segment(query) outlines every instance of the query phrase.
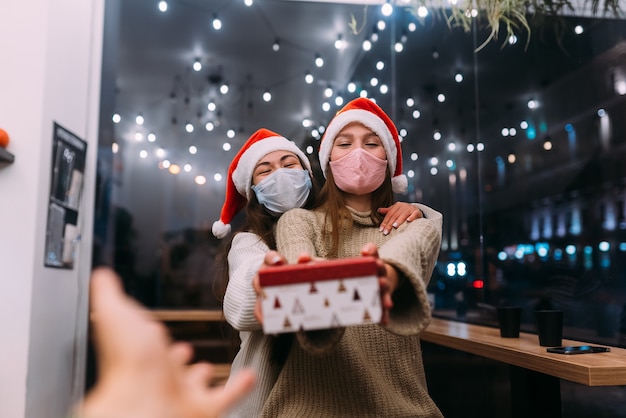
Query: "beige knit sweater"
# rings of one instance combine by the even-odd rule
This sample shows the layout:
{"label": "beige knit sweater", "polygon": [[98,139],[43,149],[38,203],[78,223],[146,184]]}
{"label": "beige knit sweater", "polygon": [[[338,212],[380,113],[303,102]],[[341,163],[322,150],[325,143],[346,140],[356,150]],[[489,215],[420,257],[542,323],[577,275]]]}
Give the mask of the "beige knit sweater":
{"label": "beige knit sweater", "polygon": [[[304,333],[299,335],[299,343],[294,343],[284,366],[269,395],[262,416],[270,417],[442,417],[441,413],[428,394],[422,361],[419,334],[429,323],[430,312],[426,294],[426,286],[432,274],[441,243],[442,215],[427,206],[419,205],[426,217],[402,225],[387,236],[382,235],[366,213],[351,210],[354,222],[352,227],[341,231],[339,258],[359,255],[361,247],[369,241],[378,244],[380,257],[404,275],[406,279],[393,295],[394,304],[389,325],[385,327],[374,325],[351,327],[345,329]],[[322,233],[323,212],[295,209],[281,216],[277,229],[277,249],[292,263],[302,251],[316,256],[327,257],[331,246],[330,239]]]}

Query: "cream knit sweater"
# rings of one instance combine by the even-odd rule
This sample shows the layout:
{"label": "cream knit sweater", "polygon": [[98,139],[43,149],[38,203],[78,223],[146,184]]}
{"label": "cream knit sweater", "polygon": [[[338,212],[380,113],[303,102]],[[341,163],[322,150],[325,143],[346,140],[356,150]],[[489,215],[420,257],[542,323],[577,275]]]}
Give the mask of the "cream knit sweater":
{"label": "cream knit sweater", "polygon": [[[388,326],[384,327],[377,325],[350,327],[341,330],[303,333],[298,335],[300,344],[294,343],[285,364],[276,379],[263,409],[263,417],[442,417],[441,413],[428,394],[422,361],[419,334],[429,323],[430,311],[426,294],[426,286],[431,277],[440,248],[442,227],[441,214],[423,205],[418,205],[426,217],[402,225],[387,236],[382,235],[366,213],[351,210],[354,222],[352,227],[341,232],[339,258],[359,255],[361,247],[368,242],[377,243],[380,258],[394,266],[406,279],[393,295],[394,305]],[[328,257],[331,245],[329,237],[322,234],[323,212],[295,209],[284,214],[279,220],[276,234],[278,249],[291,263],[302,251],[318,257]],[[311,346],[315,348],[316,355],[310,351]]]}
{"label": "cream knit sweater", "polygon": [[241,341],[240,347],[231,367],[231,376],[235,375],[238,371],[244,368],[252,368],[257,373],[257,382],[252,392],[227,413],[225,417],[243,417],[250,418],[259,416],[267,397],[273,386],[280,370],[270,363],[270,338],[263,333],[261,324],[257,321],[254,315],[254,308],[256,300],[256,294],[253,287],[252,281],[263,261],[265,255],[269,250],[266,244],[255,234],[247,232],[242,232],[235,235],[228,257],[229,269],[229,281],[224,299],[223,310],[226,320],[234,329],[238,330]]}

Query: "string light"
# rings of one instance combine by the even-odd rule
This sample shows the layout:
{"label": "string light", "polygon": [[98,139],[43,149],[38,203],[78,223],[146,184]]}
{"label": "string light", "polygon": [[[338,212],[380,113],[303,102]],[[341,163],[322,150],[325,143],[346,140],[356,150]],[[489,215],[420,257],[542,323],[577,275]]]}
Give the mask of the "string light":
{"label": "string light", "polygon": [[216,14],[213,16],[212,25],[215,30],[221,30],[222,26],[222,22],[221,21]]}
{"label": "string light", "polygon": [[382,15],[386,17],[390,16],[393,12],[393,6],[387,1],[386,3],[381,6],[381,11]]}
{"label": "string light", "polygon": [[320,68],[324,65],[324,61],[322,57],[318,54],[316,54],[315,59],[315,65],[319,68]]}
{"label": "string light", "polygon": [[194,71],[198,72],[201,71],[202,67],[202,64],[199,58],[196,58],[193,64],[193,67]]}
{"label": "string light", "polygon": [[334,45],[337,50],[339,50],[343,48],[344,47],[344,43],[341,34],[339,34],[336,41],[335,41]]}

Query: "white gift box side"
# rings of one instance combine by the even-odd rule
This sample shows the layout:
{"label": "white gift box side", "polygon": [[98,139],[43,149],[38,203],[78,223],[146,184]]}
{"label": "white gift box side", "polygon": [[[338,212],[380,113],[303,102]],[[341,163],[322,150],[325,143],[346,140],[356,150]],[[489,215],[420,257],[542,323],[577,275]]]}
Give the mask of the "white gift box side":
{"label": "white gift box side", "polygon": [[259,272],[263,291],[262,296],[263,328],[266,334],[274,334],[307,330],[314,330],[379,323],[382,317],[382,310],[376,261],[370,257],[360,257],[352,259],[332,260],[316,262],[310,264],[282,266]]}

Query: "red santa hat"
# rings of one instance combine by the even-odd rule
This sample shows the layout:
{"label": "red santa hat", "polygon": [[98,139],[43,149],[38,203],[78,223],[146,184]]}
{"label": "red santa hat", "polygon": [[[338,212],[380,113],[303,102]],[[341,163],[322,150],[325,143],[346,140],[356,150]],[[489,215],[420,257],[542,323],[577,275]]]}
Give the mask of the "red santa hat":
{"label": "red santa hat", "polygon": [[402,153],[398,133],[394,124],[385,112],[373,101],[367,98],[358,98],[349,102],[340,110],[336,114],[327,126],[319,148],[319,158],[322,171],[325,176],[333,144],[335,138],[344,127],[353,122],[358,122],[371,129],[378,135],[381,140],[387,156],[388,166],[392,179],[393,192],[400,193],[406,192],[408,185],[407,177],[402,173]]}
{"label": "red santa hat", "polygon": [[248,139],[234,158],[229,167],[226,182],[226,188],[225,201],[221,211],[220,219],[213,224],[212,231],[217,238],[224,238],[231,230],[230,222],[239,211],[244,208],[251,196],[251,185],[254,168],[260,159],[271,152],[283,150],[292,152],[297,155],[307,170],[312,174],[310,163],[305,154],[291,141],[265,128],[261,128]]}

